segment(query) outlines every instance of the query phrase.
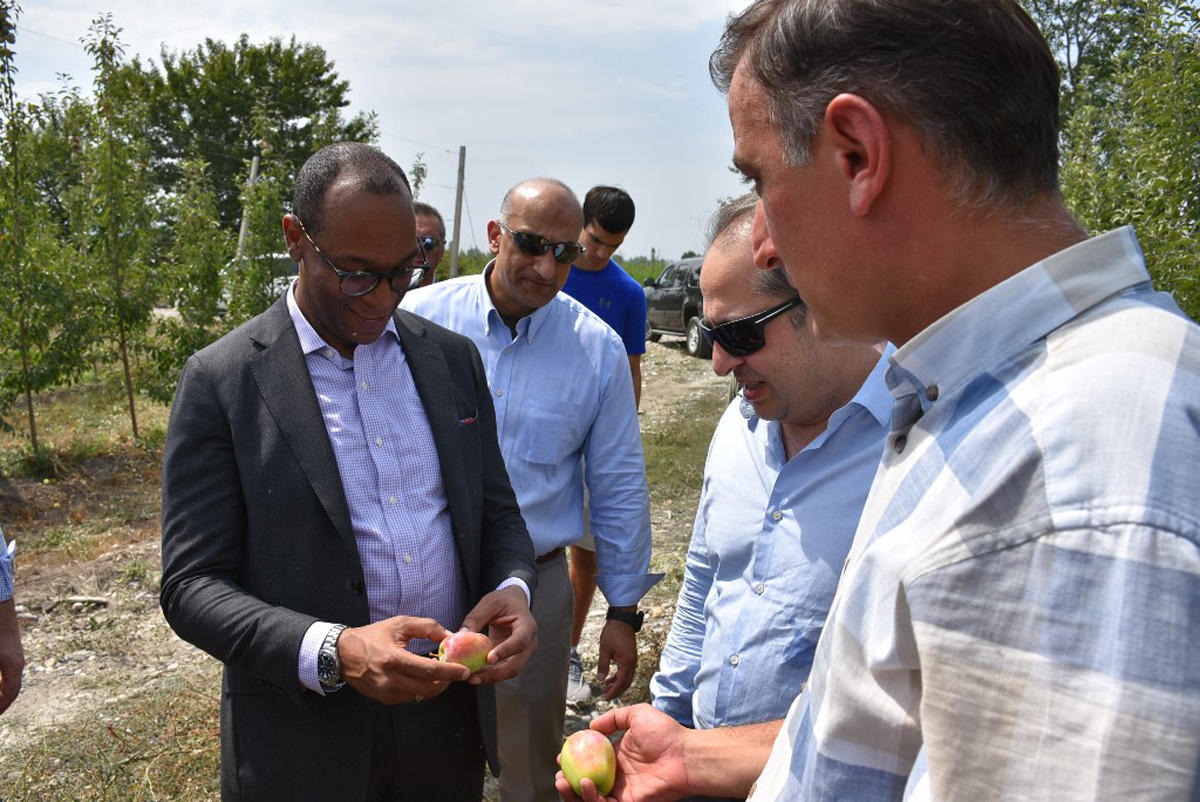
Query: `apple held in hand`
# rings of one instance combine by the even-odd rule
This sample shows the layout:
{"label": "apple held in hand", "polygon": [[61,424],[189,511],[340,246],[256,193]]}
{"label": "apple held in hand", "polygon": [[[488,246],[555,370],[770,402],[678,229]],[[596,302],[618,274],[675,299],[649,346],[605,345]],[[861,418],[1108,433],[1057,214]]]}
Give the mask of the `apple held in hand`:
{"label": "apple held in hand", "polygon": [[582,795],[581,782],[583,778],[588,777],[594,782],[599,793],[604,796],[611,790],[615,781],[616,769],[616,758],[612,744],[606,736],[595,730],[588,729],[575,732],[565,740],[560,755],[560,764],[563,774],[576,794]]}
{"label": "apple held in hand", "polygon": [[442,661],[464,665],[472,674],[487,666],[487,655],[493,645],[489,637],[482,633],[466,631],[452,633],[442,640],[438,649],[438,659]]}

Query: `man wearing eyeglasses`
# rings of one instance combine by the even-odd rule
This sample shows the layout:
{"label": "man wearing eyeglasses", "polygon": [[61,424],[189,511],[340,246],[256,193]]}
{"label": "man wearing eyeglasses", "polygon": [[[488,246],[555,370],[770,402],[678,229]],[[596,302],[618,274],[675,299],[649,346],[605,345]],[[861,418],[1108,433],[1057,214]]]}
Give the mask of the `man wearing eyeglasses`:
{"label": "man wearing eyeglasses", "polygon": [[416,283],[417,288],[428,286],[436,281],[436,270],[441,261],[445,251],[446,240],[445,223],[439,211],[430,204],[419,201],[413,201],[417,238],[422,252],[414,262],[414,269],[422,271]]}
{"label": "man wearing eyeglasses", "polygon": [[[168,622],[180,636],[222,660],[221,786],[223,799],[479,800],[486,756],[496,768],[494,683],[517,674],[537,642],[528,596],[537,583],[532,547],[504,468],[483,366],[470,341],[396,308],[412,280],[414,255],[419,253],[408,181],[396,163],[368,144],[340,143],[314,153],[297,174],[292,211],[282,219],[288,253],[300,265],[298,280],[274,306],[188,359],[176,392],[163,457],[162,606]],[[447,634],[461,627],[490,633],[489,664],[477,673],[426,656]]]}
{"label": "man wearing eyeglasses", "polygon": [[581,537],[584,482],[590,493],[590,525],[596,542],[597,584],[610,606],[599,645],[598,664],[608,699],[624,691],[632,680],[637,658],[635,634],[642,624],[637,602],[661,576],[648,573],[651,546],[648,496],[639,429],[624,345],[614,331],[579,302],[559,292],[581,250],[582,210],[572,191],[557,180],[540,178],[520,182],[505,194],[498,219],[488,222],[488,244],[495,257],[481,275],[460,277],[408,294],[402,306],[471,338],[479,348],[487,369],[503,455],[538,557],[538,593],[533,604],[540,646],[518,678],[497,686],[500,733],[501,797],[508,802],[557,800],[554,781],[563,728],[573,605],[563,548]]}

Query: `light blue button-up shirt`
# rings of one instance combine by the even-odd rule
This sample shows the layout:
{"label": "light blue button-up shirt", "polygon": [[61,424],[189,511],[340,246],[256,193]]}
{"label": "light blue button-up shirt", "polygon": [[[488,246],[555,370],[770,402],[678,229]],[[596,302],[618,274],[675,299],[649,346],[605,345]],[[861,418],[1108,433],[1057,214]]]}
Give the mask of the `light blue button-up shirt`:
{"label": "light blue button-up shirt", "polygon": [[0,531],[0,602],[6,601],[13,596],[15,541],[6,544],[2,533]]}
{"label": "light blue button-up shirt", "polygon": [[653,705],[689,727],[708,728],[781,719],[808,676],[816,647],[882,451],[892,400],[884,378],[890,346],[852,399],[832,414],[825,430],[787,461],[779,423],[760,420],[749,403],[738,399],[726,409],[711,440],[698,510],[673,623],[651,686]]}
{"label": "light blue button-up shirt", "polygon": [[[356,346],[352,360],[344,357],[324,341],[303,316],[290,289],[286,298],[336,461],[363,570],[372,623],[400,614],[433,618],[452,631],[461,625],[468,603],[433,436],[392,320],[376,341]],[[307,631],[298,657],[301,684],[321,693],[316,673],[316,655],[331,624],[317,621]],[[407,648],[420,654],[437,647],[428,640],[412,640]]]}
{"label": "light blue button-up shirt", "polygon": [[[651,548],[648,494],[641,441],[626,351],[617,333],[584,306],[563,293],[518,322],[515,337],[497,312],[484,282],[494,262],[480,275],[460,277],[407,293],[402,307],[472,339],[482,356],[496,413],[499,441],[515,494],[538,555],[579,540],[583,533],[583,488],[585,480],[589,491],[589,522],[596,541],[597,585],[611,606],[633,606],[662,575],[648,573]],[[586,477],[580,460],[586,457]]]}

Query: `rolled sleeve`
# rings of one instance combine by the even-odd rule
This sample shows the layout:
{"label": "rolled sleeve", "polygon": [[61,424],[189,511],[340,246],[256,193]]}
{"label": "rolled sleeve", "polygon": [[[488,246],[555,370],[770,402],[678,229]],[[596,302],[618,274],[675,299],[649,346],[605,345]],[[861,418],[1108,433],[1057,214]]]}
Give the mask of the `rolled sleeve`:
{"label": "rolled sleeve", "polygon": [[586,443],[586,481],[589,491],[589,523],[596,542],[597,585],[611,606],[635,606],[643,595],[664,576],[649,572],[651,549],[651,530],[644,458],[631,385],[625,372],[613,371],[604,385],[599,409]]}

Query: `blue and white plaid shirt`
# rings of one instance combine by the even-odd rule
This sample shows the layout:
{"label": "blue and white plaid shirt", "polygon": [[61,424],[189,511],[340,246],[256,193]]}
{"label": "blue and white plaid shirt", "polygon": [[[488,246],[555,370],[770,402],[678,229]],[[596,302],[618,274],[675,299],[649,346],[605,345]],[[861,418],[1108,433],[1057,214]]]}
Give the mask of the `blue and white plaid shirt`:
{"label": "blue and white plaid shirt", "polygon": [[887,378],[895,400],[890,435],[815,660],[810,684],[790,712],[751,800],[1008,799],[1197,799],[1200,744],[1200,328],[1181,315],[1169,297],[1152,291],[1136,238],[1128,227],[1086,241],[1037,263],[940,319],[897,352]]}

